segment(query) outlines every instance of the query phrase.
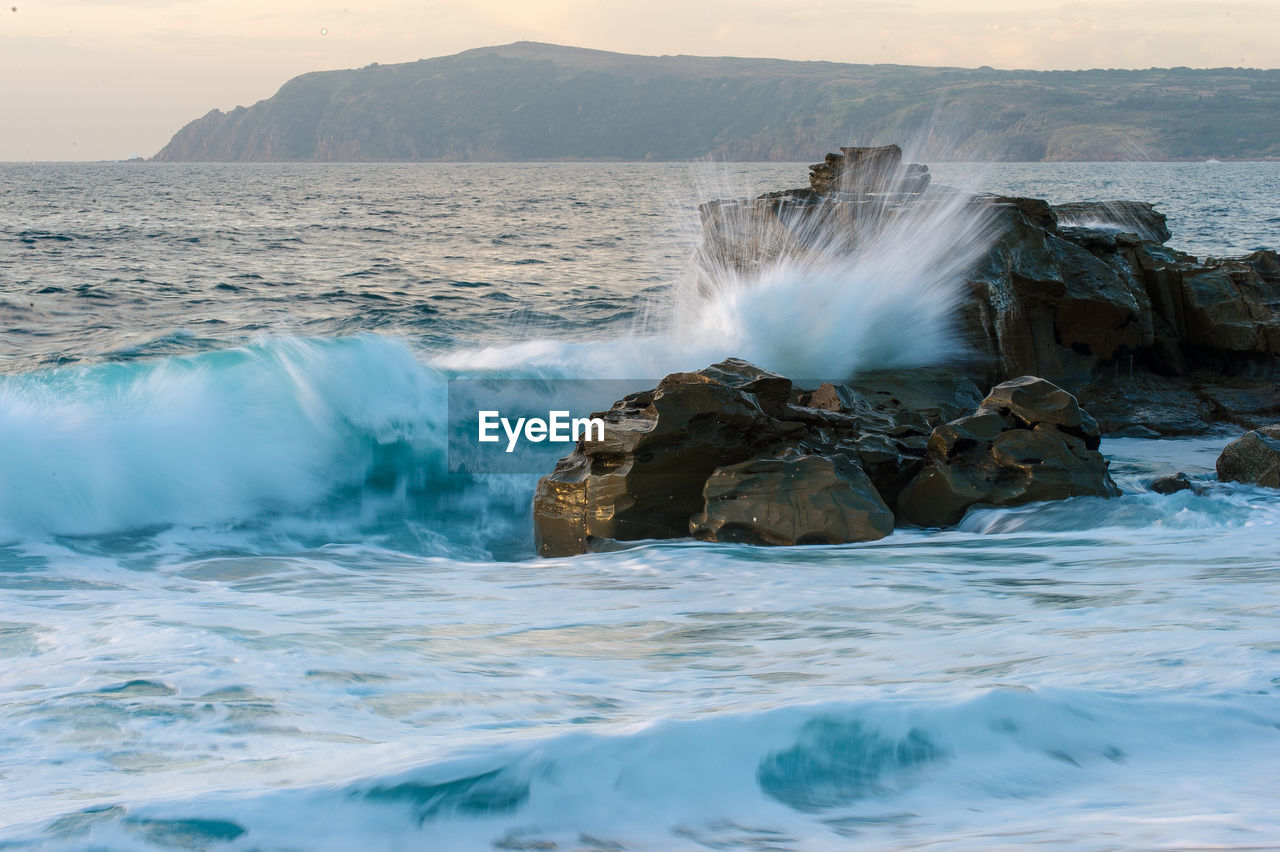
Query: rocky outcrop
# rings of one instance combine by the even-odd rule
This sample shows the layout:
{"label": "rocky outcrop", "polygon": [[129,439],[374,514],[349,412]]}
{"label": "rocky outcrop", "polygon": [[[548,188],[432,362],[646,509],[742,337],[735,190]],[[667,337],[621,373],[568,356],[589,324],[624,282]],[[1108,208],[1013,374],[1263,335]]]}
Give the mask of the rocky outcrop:
{"label": "rocky outcrop", "polygon": [[1053,210],[1060,228],[1065,232],[1069,228],[1080,229],[1071,235],[1083,241],[1100,240],[1105,243],[1110,238],[1112,245],[1126,234],[1136,235],[1140,241],[1162,243],[1170,239],[1171,233],[1167,226],[1167,217],[1148,202],[1118,200],[1101,202],[1079,202],[1054,205]]}
{"label": "rocky outcrop", "polygon": [[[604,441],[581,441],[537,486],[533,509],[537,550],[544,557],[584,553],[605,541],[683,537],[762,544],[836,543],[873,540],[888,534],[896,523],[953,524],[971,504],[1004,505],[1092,493],[1106,496],[1114,491],[1098,449],[1098,427],[1069,394],[1040,379],[1023,379],[995,388],[984,400],[968,380],[934,370],[863,375],[856,386],[826,383],[812,389],[795,389],[791,381],[734,358],[696,372],[671,374],[654,389],[630,395],[599,415],[606,423]],[[933,481],[939,475],[953,486],[950,493]]]}
{"label": "rocky outcrop", "polygon": [[1120,493],[1107,472],[1107,462],[1097,450],[1100,442],[1097,426],[1070,394],[1041,378],[1024,377],[996,386],[975,413],[936,428],[929,438],[924,468],[898,499],[899,516],[904,522],[927,527],[947,526],[958,522],[970,507],[1005,506],[1079,496],[1115,497]]}
{"label": "rocky outcrop", "polygon": [[1185,473],[1180,472],[1176,474],[1158,477],[1151,482],[1149,487],[1152,492],[1163,495],[1167,495],[1189,490],[1195,490],[1195,485]]}
{"label": "rocky outcrop", "polygon": [[704,509],[690,520],[692,536],[703,541],[740,542],[762,545],[836,544],[880,539],[892,532],[895,517],[863,470],[842,453],[831,456],[789,454],[782,457],[757,459],[716,469],[704,484]]}
{"label": "rocky outcrop", "polygon": [[810,167],[810,188],[817,195],[848,194],[857,197],[887,193],[921,193],[928,187],[931,176],[927,166],[919,164],[902,164],[902,150],[896,144],[878,147],[842,147],[840,154],[828,153],[823,162]]}
{"label": "rocky outcrop", "polygon": [[[958,311],[959,326],[973,357],[958,370],[984,387],[1021,375],[1038,375],[1074,392],[1108,432],[1178,435],[1204,433],[1215,423],[1228,422],[1252,428],[1274,421],[1280,408],[1280,254],[1261,250],[1237,259],[1198,259],[1163,244],[1170,236],[1164,215],[1145,202],[1121,201],[1051,205],[1040,199],[977,195],[957,215],[989,217],[996,237],[970,272]],[[768,194],[749,201],[704,203],[703,262],[739,273],[755,271],[785,255],[803,257],[806,251],[850,251],[905,209],[928,204],[945,190],[922,184],[908,193],[913,166],[902,166],[900,150],[893,148],[846,148],[812,168],[810,188]],[[868,199],[866,191],[843,191],[840,187],[895,189]]]}
{"label": "rocky outcrop", "polygon": [[[668,375],[656,388],[628,396],[600,415],[606,424],[604,442],[582,442],[537,485],[534,502],[536,545],[540,555],[565,555],[586,552],[595,540],[629,540],[689,536],[691,518],[707,509],[704,488],[714,473],[741,463],[777,458],[786,453],[831,459],[841,455],[868,479],[889,509],[922,463],[927,435],[961,399],[977,394],[963,379],[930,376],[908,397],[917,408],[901,408],[898,395],[906,392],[887,379],[877,388],[877,376],[868,377],[871,400],[849,386],[824,385],[812,390],[794,390],[791,381],[734,358],[699,371]],[[806,462],[797,469],[811,475],[815,462]],[[803,529],[806,520],[796,519],[794,529]],[[841,476],[853,476],[841,461]],[[894,381],[910,380],[900,373]]]}
{"label": "rocky outcrop", "polygon": [[656,388],[628,396],[600,415],[605,421],[605,441],[579,444],[575,452],[558,463],[554,473],[540,480],[535,494],[534,513],[538,552],[548,556],[585,552],[594,538],[625,540],[687,536],[690,517],[703,508],[703,485],[715,469],[798,444],[805,427],[779,418],[791,392],[791,381],[733,359],[695,373],[678,373],[666,377]]}
{"label": "rocky outcrop", "polygon": [[1280,488],[1280,426],[1269,426],[1251,431],[1228,444],[1220,455],[1216,463],[1217,477],[1224,482],[1237,482],[1273,488]]}

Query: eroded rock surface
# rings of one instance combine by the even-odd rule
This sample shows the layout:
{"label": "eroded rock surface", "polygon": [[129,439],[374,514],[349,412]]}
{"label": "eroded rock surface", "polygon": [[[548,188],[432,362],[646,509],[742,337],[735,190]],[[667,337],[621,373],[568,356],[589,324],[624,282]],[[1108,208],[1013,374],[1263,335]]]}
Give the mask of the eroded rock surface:
{"label": "eroded rock surface", "polygon": [[827,154],[823,162],[810,167],[810,187],[813,192],[822,195],[833,193],[847,193],[855,195],[890,193],[921,193],[929,186],[931,176],[927,166],[919,164],[903,164],[901,147],[895,145],[875,147],[842,147],[839,154]]}
{"label": "eroded rock surface", "polygon": [[791,392],[791,382],[741,361],[730,360],[698,372],[670,374],[653,390],[631,394],[600,415],[606,422],[604,442],[580,442],[575,452],[560,461],[552,474],[540,480],[533,503],[538,552],[544,555],[564,555],[588,551],[591,538],[628,540],[687,536],[689,518],[702,508],[702,487],[714,469],[794,445],[803,436],[804,426],[777,418]]}
{"label": "eroded rock surface", "polygon": [[828,456],[788,454],[780,458],[757,459],[716,469],[704,485],[705,508],[690,521],[693,537],[706,541],[737,542],[766,545],[833,544],[881,539],[894,528],[894,516],[862,469],[843,454]]}
{"label": "eroded rock surface", "polygon": [[1107,462],[1098,451],[1100,436],[1096,425],[1070,394],[1041,378],[1024,377],[996,386],[975,413],[936,428],[929,439],[923,470],[898,498],[898,520],[925,527],[950,526],[958,521],[973,506],[1006,506],[1078,496],[1116,496],[1120,493],[1107,472]]}
{"label": "eroded rock surface", "polygon": [[1172,494],[1187,490],[1195,490],[1195,485],[1185,473],[1180,472],[1175,474],[1158,477],[1151,482],[1150,488],[1152,492],[1164,495]]}
{"label": "eroded rock surface", "polygon": [[1280,426],[1267,426],[1249,432],[1228,444],[1218,458],[1216,468],[1219,480],[1225,482],[1238,482],[1280,489]]}
{"label": "eroded rock surface", "polygon": [[[1198,258],[1163,244],[1171,237],[1164,215],[1144,201],[1110,201],[1051,205],[1039,199],[987,195],[975,197],[955,215],[989,217],[996,237],[969,274],[958,312],[959,327],[972,356],[958,371],[985,387],[1025,374],[1043,377],[1078,395],[1106,431],[1171,435],[1204,433],[1223,421],[1251,428],[1276,421],[1280,399],[1280,254],[1263,249],[1235,259]],[[910,177],[916,167],[902,164],[900,150],[848,148],[812,168],[809,188],[770,193],[753,200],[704,203],[700,209],[704,225],[701,253],[706,264],[740,274],[763,268],[783,256],[803,258],[808,251],[854,251],[865,239],[877,239],[902,211],[929,204],[949,191]]]}
{"label": "eroded rock surface", "polygon": [[862,375],[852,384],[823,383],[812,389],[795,389],[790,380],[732,358],[699,371],[669,375],[656,388],[627,396],[601,415],[606,422],[604,442],[582,442],[536,487],[534,515],[538,553],[548,557],[583,553],[607,541],[694,536],[706,540],[777,544],[833,543],[872,540],[889,534],[896,521],[933,526],[954,523],[972,504],[1001,505],[1115,491],[1098,452],[1098,427],[1066,391],[1040,379],[1024,378],[994,388],[984,399],[969,381],[932,370]]}

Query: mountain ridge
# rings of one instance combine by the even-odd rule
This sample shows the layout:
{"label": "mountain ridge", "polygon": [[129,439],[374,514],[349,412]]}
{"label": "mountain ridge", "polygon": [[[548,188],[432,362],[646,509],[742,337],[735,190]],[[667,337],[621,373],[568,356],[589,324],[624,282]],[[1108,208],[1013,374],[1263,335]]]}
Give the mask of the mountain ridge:
{"label": "mountain ridge", "polygon": [[287,81],[273,97],[225,112],[214,109],[183,127],[153,159],[160,161],[381,161],[680,160],[710,157],[732,160],[805,161],[839,144],[871,145],[917,139],[913,155],[936,160],[1137,160],[1280,159],[1280,70],[1175,68],[1138,70],[1024,71],[680,55],[653,57],[533,42],[518,42],[410,62],[304,74]]}

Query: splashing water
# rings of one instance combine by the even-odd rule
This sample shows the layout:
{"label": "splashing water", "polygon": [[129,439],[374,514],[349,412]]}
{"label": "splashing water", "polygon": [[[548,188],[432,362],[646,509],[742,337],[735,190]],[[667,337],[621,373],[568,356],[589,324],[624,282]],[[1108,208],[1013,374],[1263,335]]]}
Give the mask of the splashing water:
{"label": "splashing water", "polygon": [[[631,330],[605,341],[530,340],[506,346],[456,351],[440,358],[436,364],[454,370],[510,370],[516,365],[581,377],[657,377],[676,370],[695,369],[728,357],[740,357],[783,375],[843,379],[863,370],[943,364],[964,356],[954,322],[966,277],[988,248],[994,236],[989,211],[968,192],[942,186],[915,196],[893,185],[871,197],[842,197],[808,205],[784,202],[776,218],[758,201],[722,205],[708,224],[704,222],[688,267],[664,302],[649,306]],[[721,182],[717,194],[733,198],[735,191]]]}

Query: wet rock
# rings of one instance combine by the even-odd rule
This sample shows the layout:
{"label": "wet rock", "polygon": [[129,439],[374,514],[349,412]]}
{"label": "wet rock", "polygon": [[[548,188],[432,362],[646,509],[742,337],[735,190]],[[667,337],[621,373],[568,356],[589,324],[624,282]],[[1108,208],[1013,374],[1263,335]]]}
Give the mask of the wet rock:
{"label": "wet rock", "polygon": [[1080,202],[1054,205],[1053,209],[1060,225],[1064,227],[1077,227],[1081,232],[1103,233],[1128,233],[1134,235],[1138,240],[1163,243],[1170,239],[1171,233],[1167,226],[1167,217],[1150,203],[1134,201],[1103,201],[1099,202]]}
{"label": "wet rock", "polygon": [[997,237],[970,279],[968,300],[960,309],[970,343],[985,356],[992,381],[1019,375],[1037,375],[1075,384],[1088,379],[1099,367],[1154,343],[1154,326],[1150,300],[1140,279],[1114,257],[1103,257],[1064,237],[1052,222],[1052,210],[1017,199],[989,200]]}
{"label": "wet rock", "polygon": [[687,536],[689,518],[703,507],[702,487],[714,469],[793,446],[803,433],[804,426],[774,418],[791,392],[790,381],[733,358],[699,372],[671,374],[653,390],[630,395],[599,415],[606,423],[604,442],[580,442],[573,453],[560,461],[553,473],[539,480],[534,499],[535,542],[540,555],[554,556],[586,552],[593,538],[628,540]]}
{"label": "wet rock", "polygon": [[[970,410],[979,395],[972,383],[938,372],[920,371],[913,385],[912,371],[859,377],[865,394],[846,384],[823,383],[814,389],[796,390],[790,380],[734,358],[699,371],[669,375],[655,389],[630,395],[599,415],[606,422],[605,441],[579,443],[536,488],[533,512],[538,553],[547,556],[571,555],[604,546],[610,541],[688,536],[693,515],[705,515],[704,535],[718,536],[722,521],[709,509],[704,487],[718,469],[720,484],[728,482],[723,471],[747,461],[765,466],[738,478],[755,483],[752,500],[763,501],[764,485],[803,480],[815,493],[806,504],[793,488],[777,512],[800,512],[790,526],[794,539],[853,540],[855,525],[853,496],[837,500],[835,480],[871,488],[879,507],[891,514],[900,493],[921,471],[931,430],[964,406]],[[787,525],[776,519],[755,533],[760,540],[788,541]],[[778,462],[784,453],[808,459],[802,463]],[[873,513],[872,528],[885,519]]]}
{"label": "wet rock", "polygon": [[902,163],[902,151],[896,144],[878,147],[842,147],[839,154],[828,153],[823,162],[810,167],[810,185],[813,192],[820,195],[847,193],[858,195],[877,193],[920,193],[926,189],[931,178],[927,165]]}
{"label": "wet rock", "polygon": [[1012,415],[1023,427],[1032,428],[1041,422],[1061,427],[1065,430],[1079,430],[1083,433],[1097,437],[1098,429],[1096,422],[1080,408],[1075,397],[1058,386],[1037,377],[1024,376],[996,385],[982,403],[982,407],[998,409]]}
{"label": "wet rock", "polygon": [[1218,458],[1216,468],[1219,480],[1225,482],[1238,482],[1280,489],[1280,426],[1267,426],[1249,432],[1228,444]]}
{"label": "wet rock", "polygon": [[995,387],[976,412],[934,429],[929,441],[923,469],[898,498],[899,520],[921,526],[948,526],[958,522],[969,508],[976,506],[1006,506],[1085,495],[1107,497],[1119,494],[1107,471],[1107,463],[1097,450],[1101,439],[1096,425],[1071,396],[1049,382],[1033,377],[1023,377]]}
{"label": "wet rock", "polygon": [[692,535],[699,540],[774,545],[833,544],[881,539],[894,528],[894,516],[865,472],[845,455],[825,456],[792,454],[779,458],[756,459],[715,469],[704,486],[705,508],[690,521]]}
{"label": "wet rock", "polygon": [[1097,378],[1080,388],[1078,400],[1096,419],[1103,434],[1119,437],[1187,436],[1206,433],[1215,419],[1213,404],[1207,400],[1193,381],[1176,378],[1163,378],[1140,372],[1131,378],[1126,371],[1120,374]]}
{"label": "wet rock", "polygon": [[926,435],[934,428],[972,411],[981,403],[983,395],[977,384],[964,374],[954,369],[936,368],[913,368],[907,369],[862,372],[848,380],[848,387],[869,404],[873,410],[894,418],[899,427],[910,425]]}
{"label": "wet rock", "polygon": [[1280,353],[1280,260],[1274,251],[1259,251],[1245,257],[1212,262],[1200,267],[1180,269],[1181,290],[1186,344],[1227,353]]}
{"label": "wet rock", "polygon": [[1149,487],[1152,492],[1164,495],[1171,494],[1186,490],[1194,490],[1194,486],[1191,480],[1185,473],[1180,472],[1176,474],[1159,477],[1152,481]]}
{"label": "wet rock", "polygon": [[1119,438],[1125,438],[1144,439],[1149,440],[1161,437],[1159,433],[1149,428],[1135,424],[1129,424],[1113,432],[1107,433],[1108,437]]}
{"label": "wet rock", "polygon": [[[1163,244],[1170,236],[1165,216],[1147,202],[1125,200],[1051,205],[1040,199],[985,195],[975,197],[955,215],[989,217],[995,235],[984,257],[970,272],[958,310],[958,327],[972,356],[956,371],[989,386],[1020,375],[1038,375],[1082,396],[1106,432],[1140,426],[1165,435],[1202,434],[1223,421],[1251,427],[1276,420],[1280,399],[1270,402],[1280,371],[1280,254],[1262,250],[1236,259],[1197,258]],[[705,203],[702,252],[711,269],[756,272],[783,257],[803,258],[810,252],[854,251],[868,239],[878,239],[897,215],[953,191],[944,187],[909,193],[900,151],[892,147],[843,149],[811,169],[811,188],[764,195],[754,201]],[[1127,387],[1094,394],[1087,389],[1123,382]]]}

